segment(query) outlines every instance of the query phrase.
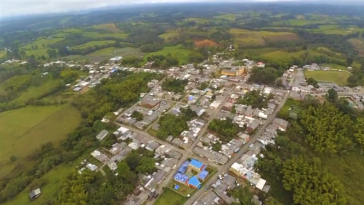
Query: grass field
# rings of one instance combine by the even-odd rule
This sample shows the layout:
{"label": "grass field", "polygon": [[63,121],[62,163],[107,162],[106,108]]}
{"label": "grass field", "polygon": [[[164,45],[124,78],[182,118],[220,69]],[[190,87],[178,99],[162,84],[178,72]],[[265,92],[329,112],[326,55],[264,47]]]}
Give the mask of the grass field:
{"label": "grass field", "polygon": [[162,195],[158,198],[154,204],[155,205],[183,205],[186,200],[185,197],[182,196],[176,193],[172,190],[168,188],[164,188],[164,191]]}
{"label": "grass field", "polygon": [[364,38],[352,38],[347,40],[349,41],[347,42],[350,42],[356,49],[361,57],[364,57]]}
{"label": "grass field", "polygon": [[295,57],[297,58],[301,56],[301,55],[305,53],[305,51],[293,52],[288,52],[279,50],[277,51],[269,52],[262,55],[262,57],[266,58],[279,59],[290,59],[291,57]]}
{"label": "grass field", "polygon": [[37,87],[33,86],[30,87],[24,92],[16,99],[14,101],[19,103],[23,103],[27,101],[32,98],[37,98],[42,95],[46,93],[56,87],[61,80],[53,80],[51,79],[46,82],[42,84],[43,85]]}
{"label": "grass field", "polygon": [[75,49],[84,49],[90,47],[97,46],[112,45],[116,42],[112,40],[104,40],[102,41],[90,41],[84,44],[72,47],[71,46],[71,50],[73,49],[77,50]]}
{"label": "grass field", "polygon": [[177,30],[173,29],[169,30],[167,30],[166,33],[159,35],[160,38],[162,38],[167,41],[173,38],[174,37],[176,37],[180,35],[180,34]]}
{"label": "grass field", "polygon": [[0,58],[2,58],[6,56],[6,51],[5,50],[1,50],[0,53]]}
{"label": "grass field", "polygon": [[121,30],[117,28],[115,24],[113,23],[107,23],[109,24],[104,24],[96,25],[92,26],[93,28],[106,30],[112,32],[121,32]]}
{"label": "grass field", "polygon": [[347,80],[350,76],[350,74],[346,72],[332,71],[306,71],[305,73],[305,77],[308,78],[313,78],[317,81],[322,82],[331,82],[336,83],[339,85],[345,85],[347,81]]}
{"label": "grass field", "polygon": [[223,19],[231,21],[235,21],[235,17],[237,16],[241,16],[241,14],[223,14],[213,17],[216,19]]}
{"label": "grass field", "polygon": [[107,33],[90,32],[82,32],[82,35],[89,37],[96,38],[104,38],[111,37],[121,39],[125,39],[128,35],[129,34],[118,32],[120,33],[111,33],[113,32]]}
{"label": "grass field", "polygon": [[98,62],[106,59],[110,59],[111,57],[118,56],[128,57],[133,56],[142,57],[144,53],[141,53],[139,49],[128,47],[124,48],[108,47],[110,48],[101,49],[85,56],[78,55],[68,56],[63,58],[66,60],[77,60],[75,61],[89,60],[92,62]]}
{"label": "grass field", "polygon": [[51,39],[46,38],[44,39],[40,39],[33,42],[25,45],[19,48],[22,49],[32,49],[32,45],[33,47],[37,46],[39,50],[40,49],[48,48],[48,46],[56,43],[64,39],[62,38],[49,38]]}
{"label": "grass field", "polygon": [[180,64],[184,64],[188,63],[189,55],[191,51],[188,50],[181,47],[183,46],[179,45],[176,45],[178,46],[173,46],[165,47],[161,50],[159,51],[150,53],[144,56],[144,60],[146,61],[146,60],[149,56],[156,55],[167,55],[169,52],[172,56],[173,57],[178,59]]}
{"label": "grass field", "polygon": [[353,33],[358,31],[359,30],[354,27],[346,28],[341,28],[340,26],[336,25],[322,25],[321,27],[320,25],[318,29],[310,29],[310,31],[317,33],[330,34],[334,34],[345,35]]}
{"label": "grass field", "polygon": [[244,45],[265,45],[266,41],[272,42],[285,41],[293,41],[298,39],[298,38],[294,33],[286,32],[280,32],[260,31],[253,31],[241,29],[230,29],[230,33],[234,36],[234,44],[237,45],[241,44]]}
{"label": "grass field", "polygon": [[[4,167],[9,164],[9,157],[13,155],[17,157],[20,160],[33,150],[43,144],[49,142],[57,142],[60,140],[65,138],[67,134],[74,130],[77,127],[81,120],[80,113],[75,108],[67,104],[66,105],[52,106],[41,106],[37,107],[33,106],[28,106],[23,108],[0,113],[0,157],[1,155],[0,161]],[[8,173],[3,173],[3,166],[0,171],[0,177],[5,175]]]}
{"label": "grass field", "polygon": [[197,23],[198,24],[202,24],[206,23],[210,21],[209,19],[199,18],[187,18],[183,20],[186,22],[193,21]]}

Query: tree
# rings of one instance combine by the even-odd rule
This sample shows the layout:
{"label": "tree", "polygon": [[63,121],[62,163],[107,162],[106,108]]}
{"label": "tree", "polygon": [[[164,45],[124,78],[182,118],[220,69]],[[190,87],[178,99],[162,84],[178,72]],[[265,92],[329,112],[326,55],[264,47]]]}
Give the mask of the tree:
{"label": "tree", "polygon": [[363,150],[364,146],[364,118],[359,118],[358,117],[357,122],[354,127],[355,132],[354,135],[357,141],[361,147],[361,150]]}
{"label": "tree", "polygon": [[338,95],[336,91],[332,88],[328,90],[328,98],[330,102],[336,102],[338,99]]}
{"label": "tree", "polygon": [[17,159],[17,157],[13,155],[12,154],[9,158],[11,162],[15,162]]}
{"label": "tree", "polygon": [[283,205],[283,204],[279,202],[279,201],[274,198],[270,196],[271,197],[268,197],[265,201],[265,205]]}
{"label": "tree", "polygon": [[132,113],[131,117],[137,119],[135,120],[139,121],[143,120],[144,117],[143,114],[138,111],[134,110]]}
{"label": "tree", "polygon": [[351,66],[353,63],[353,59],[351,58],[347,58],[346,63],[347,66]]}
{"label": "tree", "polygon": [[151,174],[155,169],[155,160],[152,158],[146,157],[142,157],[140,161],[140,163],[138,167],[136,169],[137,172],[144,174]]}

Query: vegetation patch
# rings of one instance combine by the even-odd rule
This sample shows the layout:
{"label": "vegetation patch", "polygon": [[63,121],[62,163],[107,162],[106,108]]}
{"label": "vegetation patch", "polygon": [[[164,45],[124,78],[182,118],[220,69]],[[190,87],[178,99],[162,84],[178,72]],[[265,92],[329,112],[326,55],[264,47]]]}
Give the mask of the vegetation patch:
{"label": "vegetation patch", "polygon": [[183,48],[182,45],[179,45],[175,46],[168,46],[159,51],[150,53],[144,56],[144,60],[146,61],[148,57],[150,57],[154,55],[161,55],[165,56],[169,54],[171,54],[172,57],[177,59],[179,60],[179,64],[184,64],[188,63],[189,59],[189,54],[193,51],[188,50]]}
{"label": "vegetation patch", "polygon": [[350,73],[343,71],[342,72],[336,71],[306,71],[305,73],[305,77],[308,78],[312,78],[320,82],[329,82],[336,83],[339,85],[346,85],[347,81],[347,80],[351,75]]}
{"label": "vegetation patch", "polygon": [[117,28],[115,24],[113,23],[110,23],[106,24],[94,25],[93,28],[106,30],[108,31],[118,33],[116,32],[121,32],[121,30]]}
{"label": "vegetation patch", "polygon": [[349,40],[348,38],[348,42],[352,44],[358,52],[359,54],[359,56],[364,57],[364,38],[350,38]]}
{"label": "vegetation patch", "polygon": [[4,112],[0,114],[0,133],[2,133],[0,140],[0,150],[1,162],[8,162],[11,156],[17,157],[18,159],[26,156],[33,150],[43,144],[49,142],[57,142],[62,139],[66,138],[66,136],[76,128],[80,122],[81,118],[80,113],[75,108],[70,105],[64,105],[60,106],[44,106],[40,107],[30,106],[15,110]]}
{"label": "vegetation patch", "polygon": [[69,49],[85,49],[90,47],[99,46],[111,45],[115,44],[115,41],[111,40],[105,40],[103,41],[91,41],[87,42],[87,43],[72,47]]}
{"label": "vegetation patch", "polygon": [[170,204],[177,205],[183,205],[186,200],[185,197],[184,197],[172,190],[168,188],[164,188],[163,193],[157,200],[154,204],[157,205],[172,205]]}
{"label": "vegetation patch", "polygon": [[234,36],[234,43],[237,45],[260,46],[264,45],[268,42],[290,41],[294,41],[299,39],[298,38],[295,33],[285,32],[281,32],[259,31],[253,31],[241,29],[230,29],[230,33]]}
{"label": "vegetation patch", "polygon": [[164,39],[165,41],[169,41],[173,39],[174,38],[178,37],[180,34],[180,32],[176,29],[169,29],[171,30],[167,30],[164,34],[159,35],[159,37]]}

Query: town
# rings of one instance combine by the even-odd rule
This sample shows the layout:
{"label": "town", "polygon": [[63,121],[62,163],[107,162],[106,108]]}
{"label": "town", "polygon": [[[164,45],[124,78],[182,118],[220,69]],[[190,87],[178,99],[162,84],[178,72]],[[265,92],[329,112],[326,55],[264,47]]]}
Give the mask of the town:
{"label": "town", "polygon": [[[102,123],[113,123],[119,127],[115,130],[102,130],[96,137],[101,143],[108,134],[115,136],[118,142],[113,144],[111,148],[101,147],[90,153],[94,160],[86,159],[80,162],[78,173],[81,174],[87,169],[93,172],[99,171],[105,176],[105,165],[117,176],[118,163],[125,159],[133,150],[147,150],[154,153],[156,171],[150,175],[138,175],[139,184],[123,204],[127,205],[150,204],[163,193],[165,187],[188,199],[185,204],[201,205],[208,204],[230,204],[238,200],[227,193],[239,187],[250,187],[255,193],[262,192],[268,193],[270,189],[269,181],[263,179],[254,165],[264,156],[261,151],[266,145],[275,143],[275,139],[279,132],[286,132],[290,122],[278,117],[277,113],[282,109],[288,98],[303,100],[309,95],[319,99],[323,98],[330,89],[334,89],[340,97],[346,98],[353,107],[362,110],[364,95],[359,92],[361,88],[342,87],[334,83],[319,83],[315,86],[308,84],[303,73],[303,69],[320,70],[317,64],[300,67],[293,65],[282,75],[282,87],[271,87],[259,84],[249,83],[250,71],[255,67],[264,69],[264,63],[243,59],[243,66],[234,66],[237,61],[232,58],[223,60],[218,52],[210,60],[197,65],[189,64],[178,67],[172,67],[166,70],[150,69],[151,61],[142,68],[124,67],[118,63],[123,60],[121,56],[113,57],[106,64],[95,63],[83,65],[76,62],[55,61],[41,65],[45,68],[51,65],[76,68],[89,73],[88,77],[81,77],[75,85],[67,84],[75,93],[84,93],[112,75],[121,71],[140,73],[157,73],[163,75],[162,80],[154,79],[148,82],[149,92],[140,94],[140,100],[127,109],[120,109],[102,119]],[[254,204],[263,204],[256,193],[251,200]],[[9,60],[4,63],[15,63],[26,64],[26,62],[13,61]],[[169,123],[176,123],[171,128]],[[180,130],[179,124],[185,125]]]}

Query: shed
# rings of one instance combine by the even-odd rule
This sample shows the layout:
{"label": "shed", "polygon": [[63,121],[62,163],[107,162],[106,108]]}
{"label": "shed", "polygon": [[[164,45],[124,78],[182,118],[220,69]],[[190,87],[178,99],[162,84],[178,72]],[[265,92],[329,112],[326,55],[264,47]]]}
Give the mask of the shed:
{"label": "shed", "polygon": [[41,191],[40,188],[38,188],[36,189],[31,191],[29,194],[30,199],[33,200],[37,198],[41,195]]}
{"label": "shed", "polygon": [[95,137],[100,141],[101,141],[108,135],[108,131],[107,130],[103,130]]}

